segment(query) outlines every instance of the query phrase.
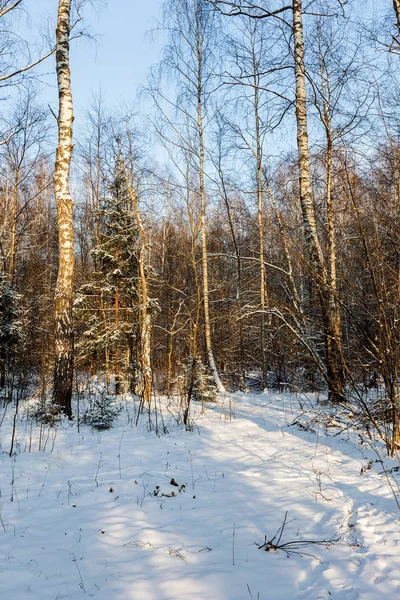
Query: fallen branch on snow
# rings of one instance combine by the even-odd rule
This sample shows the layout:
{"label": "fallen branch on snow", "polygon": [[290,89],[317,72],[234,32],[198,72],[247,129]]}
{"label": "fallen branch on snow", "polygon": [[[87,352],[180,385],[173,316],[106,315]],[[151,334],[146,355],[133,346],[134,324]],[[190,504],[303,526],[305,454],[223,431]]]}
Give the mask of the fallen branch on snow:
{"label": "fallen branch on snow", "polygon": [[265,536],[264,544],[256,544],[259,549],[268,552],[281,550],[285,552],[289,558],[291,554],[296,554],[300,556],[308,556],[320,560],[314,555],[303,550],[306,546],[315,545],[327,547],[331,546],[341,538],[333,538],[329,540],[317,540],[303,539],[285,542],[281,542],[284,529],[287,523],[288,512],[286,511],[284,519],[282,524],[279,528],[274,536],[270,539]]}

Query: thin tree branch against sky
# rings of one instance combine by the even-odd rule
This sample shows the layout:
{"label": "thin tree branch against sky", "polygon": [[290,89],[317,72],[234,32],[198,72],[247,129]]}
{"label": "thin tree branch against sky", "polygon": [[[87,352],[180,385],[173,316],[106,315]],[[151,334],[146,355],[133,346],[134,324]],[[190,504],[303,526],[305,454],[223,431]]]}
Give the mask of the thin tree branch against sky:
{"label": "thin tree branch against sky", "polygon": [[[158,34],[153,36],[149,32],[157,28],[157,23],[162,21],[162,0],[151,0],[141,3],[131,0],[93,0],[84,7],[82,28],[88,29],[89,38],[76,40],[71,45],[71,56],[72,86],[75,102],[75,126],[78,133],[81,121],[94,93],[101,89],[107,103],[116,107],[123,105],[139,109],[135,102],[137,89],[146,84],[150,67],[159,62],[163,44],[163,36]],[[49,31],[52,31],[56,16],[55,0],[25,0],[23,4],[28,15],[28,23],[35,22],[42,23],[47,19],[49,23]],[[42,80],[46,85],[42,86],[43,100],[55,110],[57,103],[57,92],[54,83],[54,59],[50,58],[38,71],[43,74]],[[366,0],[364,14],[373,14],[373,8],[378,9],[372,0]],[[20,25],[26,31],[27,23]]]}
{"label": "thin tree branch against sky", "polygon": [[[84,26],[95,39],[80,39],[71,44],[71,65],[76,121],[77,128],[93,94],[101,88],[108,103],[112,105],[133,104],[138,87],[146,82],[149,68],[160,59],[161,40],[157,39],[153,40],[147,33],[155,28],[157,20],[161,18],[161,2],[157,0],[148,0],[142,3],[131,0],[94,0],[90,5],[86,5],[82,14],[84,18]],[[37,15],[38,19],[45,17],[52,21],[49,27],[55,22],[56,6],[53,0],[27,0],[26,8],[30,15]],[[43,91],[43,98],[55,109],[57,98],[57,91],[54,82],[54,62],[50,60],[40,71],[47,74],[43,79],[47,84]]]}

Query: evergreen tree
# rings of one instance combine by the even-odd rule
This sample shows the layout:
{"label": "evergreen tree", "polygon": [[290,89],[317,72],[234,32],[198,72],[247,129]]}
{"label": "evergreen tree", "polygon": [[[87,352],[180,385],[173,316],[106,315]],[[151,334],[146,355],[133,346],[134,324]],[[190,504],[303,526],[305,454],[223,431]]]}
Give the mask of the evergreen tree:
{"label": "evergreen tree", "polygon": [[115,391],[118,395],[122,390],[122,384],[129,389],[134,389],[136,378],[136,351],[138,332],[138,295],[137,291],[138,273],[138,230],[126,184],[122,158],[118,155],[114,170],[115,175],[109,187],[110,196],[101,199],[98,218],[99,224],[99,241],[91,253],[95,269],[90,280],[81,287],[75,303],[75,309],[80,334],[77,347],[80,358],[87,363],[105,369],[107,377],[113,372],[115,379]]}
{"label": "evergreen tree", "polygon": [[13,368],[16,349],[22,344],[23,336],[20,303],[20,295],[13,289],[8,275],[4,272],[0,272],[0,390],[5,387],[7,372]]}

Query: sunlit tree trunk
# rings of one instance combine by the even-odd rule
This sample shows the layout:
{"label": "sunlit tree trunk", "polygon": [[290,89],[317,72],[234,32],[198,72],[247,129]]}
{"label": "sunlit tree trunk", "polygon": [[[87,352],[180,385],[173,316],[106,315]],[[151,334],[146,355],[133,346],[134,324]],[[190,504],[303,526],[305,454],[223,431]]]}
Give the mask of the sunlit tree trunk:
{"label": "sunlit tree trunk", "polygon": [[199,13],[200,7],[195,11],[197,32],[196,36],[197,48],[197,80],[196,84],[197,88],[197,122],[199,161],[199,192],[201,204],[201,213],[200,222],[202,253],[203,304],[205,335],[206,351],[208,363],[218,392],[224,393],[225,389],[220,379],[214,356],[212,345],[209,304],[209,289],[208,266],[207,243],[206,218],[206,204],[204,158],[203,108],[203,77],[202,73],[203,63],[203,54],[202,39],[200,31]]}
{"label": "sunlit tree trunk", "polygon": [[69,189],[69,177],[73,146],[72,142],[73,122],[73,108],[70,77],[69,58],[69,44],[71,5],[72,0],[59,0],[56,36],[56,66],[59,100],[58,125],[58,139],[54,175],[54,190],[57,208],[59,245],[59,264],[54,307],[55,341],[54,403],[68,416],[72,418],[72,409],[71,404],[73,377],[73,331],[72,316],[74,257],[73,204]]}
{"label": "sunlit tree trunk", "polygon": [[327,267],[318,236],[315,210],[313,200],[311,183],[308,132],[305,75],[303,26],[302,19],[302,0],[293,0],[293,24],[295,67],[296,101],[297,140],[299,156],[299,170],[300,198],[305,239],[310,265],[314,273],[318,291],[320,297],[325,339],[327,379],[331,399],[340,400],[343,396],[343,383],[338,361],[337,339],[334,332],[335,321],[336,317],[334,308],[335,302],[331,300],[333,295],[329,284]]}
{"label": "sunlit tree trunk", "polygon": [[137,226],[140,234],[141,244],[139,258],[139,273],[140,291],[139,295],[140,341],[140,359],[143,381],[143,399],[149,406],[151,399],[152,380],[151,357],[151,315],[149,311],[149,306],[148,287],[145,262],[147,245],[146,242],[146,234],[138,207],[137,196],[137,191],[131,184],[129,180],[128,174],[125,167],[125,175],[128,192],[130,197]]}
{"label": "sunlit tree trunk", "polygon": [[192,320],[191,352],[192,360],[190,367],[190,378],[187,393],[187,401],[183,416],[183,421],[186,427],[189,423],[189,418],[191,402],[196,379],[197,349],[197,340],[201,309],[201,286],[198,273],[198,266],[196,254],[196,248],[197,234],[193,211],[190,205],[190,192],[189,171],[187,167],[186,176],[186,199],[191,237],[191,245],[190,258],[193,274],[195,286],[196,304],[195,316]]}
{"label": "sunlit tree trunk", "polygon": [[[105,370],[106,384],[107,394],[110,390],[110,352],[108,343],[106,343],[104,353],[105,351]],[[108,326],[104,298],[102,293],[100,299],[100,310],[102,317],[105,331]]]}
{"label": "sunlit tree trunk", "polygon": [[326,183],[326,195],[327,217],[328,232],[329,278],[329,286],[327,292],[327,307],[330,330],[327,336],[327,357],[332,363],[332,370],[334,370],[339,381],[343,381],[343,366],[341,320],[339,307],[337,299],[337,269],[336,265],[337,261],[336,240],[336,220],[334,202],[332,194],[332,172],[333,150],[332,137],[330,129],[330,121],[328,117],[329,126],[327,130]]}
{"label": "sunlit tree trunk", "polygon": [[19,170],[20,169],[16,168],[14,176],[14,185],[12,203],[13,201],[12,214],[11,243],[10,246],[10,256],[9,273],[11,282],[13,282],[15,273],[16,263],[16,236],[17,232],[18,210],[18,200],[19,178]]}
{"label": "sunlit tree trunk", "polygon": [[263,217],[264,213],[263,192],[262,161],[262,150],[260,126],[259,101],[259,85],[254,45],[252,46],[253,66],[254,115],[255,125],[256,159],[257,201],[257,218],[259,242],[260,276],[260,298],[261,320],[261,334],[260,338],[261,342],[262,370],[262,378],[263,390],[267,385],[267,377],[268,369],[266,349],[266,278],[264,254],[264,234]]}

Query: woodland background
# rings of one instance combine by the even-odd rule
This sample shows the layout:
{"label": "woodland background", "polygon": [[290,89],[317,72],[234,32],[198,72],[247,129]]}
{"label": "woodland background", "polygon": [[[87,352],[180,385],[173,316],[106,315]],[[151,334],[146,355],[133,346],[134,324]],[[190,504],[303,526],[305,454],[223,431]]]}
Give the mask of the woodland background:
{"label": "woodland background", "polygon": [[[197,0],[166,0],[162,20],[152,32],[163,40],[162,61],[152,69],[132,109],[109,107],[101,92],[94,93],[83,124],[75,131],[73,161],[69,182],[74,205],[75,271],[67,331],[74,368],[68,404],[52,403],[71,415],[71,395],[90,375],[104,378],[109,394],[135,392],[146,404],[154,394],[181,394],[182,419],[187,424],[191,400],[213,400],[217,391],[255,389],[328,390],[330,400],[339,404],[352,398],[361,414],[376,427],[391,452],[397,447],[399,404],[400,185],[399,98],[400,3],[383,1],[370,12],[362,1],[317,0],[309,2],[233,2]],[[55,324],[54,298],[60,261],[58,220],[53,185],[57,115],[41,102],[41,69],[54,59],[54,33],[45,37],[39,28],[35,46],[20,37],[21,23],[29,17],[21,2],[1,1],[0,83],[2,90],[0,173],[0,390],[4,405],[21,401],[35,390],[44,400],[54,398]],[[68,38],[90,36],[83,2],[71,7]]]}

